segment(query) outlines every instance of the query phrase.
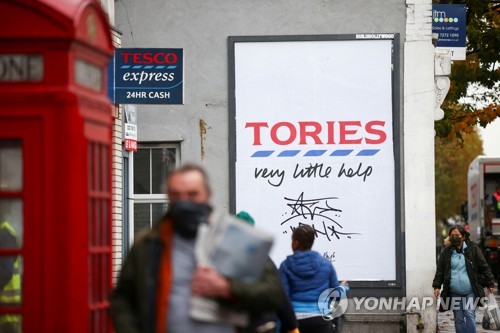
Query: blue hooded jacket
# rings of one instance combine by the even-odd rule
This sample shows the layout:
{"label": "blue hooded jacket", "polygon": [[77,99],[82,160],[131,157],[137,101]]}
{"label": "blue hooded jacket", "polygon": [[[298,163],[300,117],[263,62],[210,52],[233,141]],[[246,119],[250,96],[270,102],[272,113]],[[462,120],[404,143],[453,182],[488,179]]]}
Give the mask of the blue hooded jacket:
{"label": "blue hooded jacket", "polygon": [[322,292],[329,288],[337,288],[339,284],[335,270],[333,266],[330,262],[315,251],[310,250],[308,251],[297,251],[292,255],[288,256],[286,260],[281,263],[279,270],[285,290],[294,305],[296,312],[311,312],[312,307],[306,306],[306,304],[314,305],[317,312],[317,306],[318,298]]}

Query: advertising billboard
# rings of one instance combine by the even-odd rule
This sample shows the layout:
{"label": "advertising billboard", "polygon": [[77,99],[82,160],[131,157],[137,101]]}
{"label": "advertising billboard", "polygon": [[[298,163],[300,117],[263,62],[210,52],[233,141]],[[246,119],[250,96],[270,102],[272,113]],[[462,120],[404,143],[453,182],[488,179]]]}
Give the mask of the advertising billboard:
{"label": "advertising billboard", "polygon": [[332,262],[340,279],[377,287],[396,287],[400,285],[402,264],[399,174],[399,99],[397,83],[399,67],[394,49],[398,50],[397,34],[357,34],[353,35],[280,37],[230,37],[230,134],[235,135],[235,140],[230,140],[232,196],[231,208],[236,212],[244,210],[255,218],[256,226],[268,230],[276,236],[271,256],[278,266],[291,252],[291,235],[295,227],[304,224],[312,226],[317,233],[313,249]]}

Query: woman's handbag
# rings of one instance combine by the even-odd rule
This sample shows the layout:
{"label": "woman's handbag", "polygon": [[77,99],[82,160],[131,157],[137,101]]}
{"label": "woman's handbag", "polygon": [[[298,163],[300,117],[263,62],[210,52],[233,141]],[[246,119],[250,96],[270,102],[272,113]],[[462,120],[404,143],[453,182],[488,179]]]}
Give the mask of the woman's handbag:
{"label": "woman's handbag", "polygon": [[487,299],[487,303],[485,309],[482,324],[482,328],[490,330],[500,330],[500,310],[493,294],[488,292]]}

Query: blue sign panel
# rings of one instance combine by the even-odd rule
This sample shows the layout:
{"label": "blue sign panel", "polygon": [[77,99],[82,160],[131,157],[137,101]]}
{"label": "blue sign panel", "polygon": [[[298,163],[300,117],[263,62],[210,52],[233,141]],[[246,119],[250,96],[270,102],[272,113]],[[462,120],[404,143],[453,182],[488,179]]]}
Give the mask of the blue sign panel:
{"label": "blue sign panel", "polygon": [[165,49],[153,48],[151,49],[123,48],[115,50],[115,103],[120,104],[183,104],[183,49]]}
{"label": "blue sign panel", "polygon": [[466,33],[466,8],[465,4],[432,4],[432,29],[433,33],[438,33],[437,47],[449,49],[452,51],[452,59],[458,59],[457,56],[453,54],[455,51],[459,53],[461,58],[463,52],[463,59],[465,59]]}

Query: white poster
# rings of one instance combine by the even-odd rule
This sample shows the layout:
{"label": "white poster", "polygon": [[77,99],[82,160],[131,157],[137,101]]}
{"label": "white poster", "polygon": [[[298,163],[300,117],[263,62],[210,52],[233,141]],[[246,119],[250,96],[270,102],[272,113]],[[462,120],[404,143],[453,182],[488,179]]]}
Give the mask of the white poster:
{"label": "white poster", "polygon": [[132,151],[137,152],[138,147],[137,146],[137,107],[134,105],[126,104],[124,108],[125,109],[126,123],[124,124],[125,130],[124,140],[125,146],[125,151]]}
{"label": "white poster", "polygon": [[334,40],[323,41],[236,42],[234,46],[235,74],[236,157],[235,174],[236,212],[246,211],[255,218],[257,226],[272,232],[276,238],[271,255],[277,266],[291,253],[291,232],[300,224],[310,224],[316,231],[316,239],[313,248],[334,263],[339,279],[351,281],[388,281],[396,279],[395,208],[395,163],[393,143],[392,68],[392,40]]}

